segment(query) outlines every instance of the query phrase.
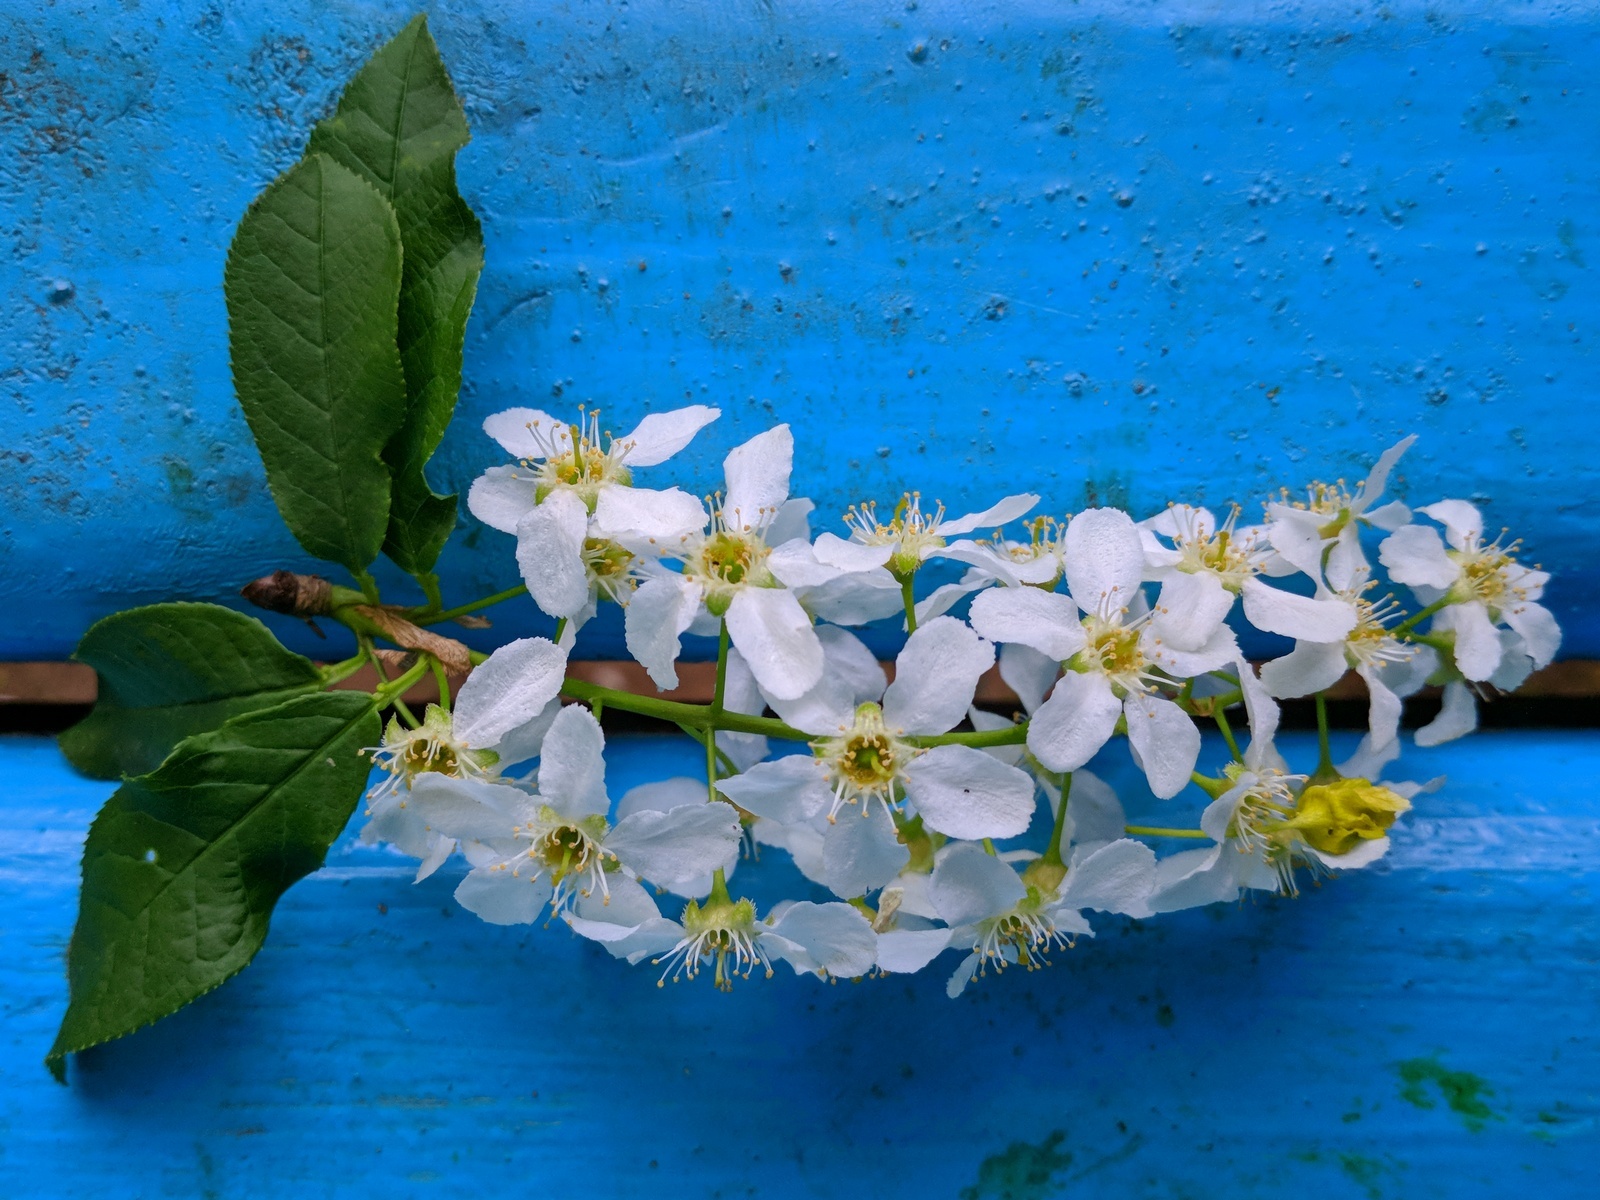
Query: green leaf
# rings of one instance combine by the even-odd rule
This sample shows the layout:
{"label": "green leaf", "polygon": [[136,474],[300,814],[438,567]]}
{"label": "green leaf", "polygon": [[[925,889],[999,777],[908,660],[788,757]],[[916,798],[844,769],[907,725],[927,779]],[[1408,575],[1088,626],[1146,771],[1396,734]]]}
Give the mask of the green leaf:
{"label": "green leaf", "polygon": [[484,249],[479,221],[457,191],[454,159],[470,137],[465,116],[423,16],[418,16],[367,63],[349,84],[334,115],[318,124],[311,135],[309,151],[324,153],[365,178],[394,206],[404,249],[398,335],[407,391],[407,418],[383,452],[392,472],[394,492],[384,550],[398,565],[414,575],[430,572],[455,523],[457,497],[435,495],[425,477],[424,466],[437,448],[454,411],[460,387],[465,330],[483,263]]}
{"label": "green leaf", "polygon": [[252,205],[236,232],[224,273],[236,391],[263,459],[278,508],[300,544],[316,557],[340,563],[359,576],[379,553],[388,521],[391,476],[381,454],[406,417],[405,383],[397,346],[402,249],[397,223],[389,204],[369,183],[323,154],[312,154],[277,179]]}
{"label": "green leaf", "polygon": [[371,696],[333,691],[297,697],[273,708],[233,718],[216,731],[186,739],[155,772],[126,781],[96,816],[85,846],[79,916],[68,951],[69,1005],[46,1065],[63,1080],[65,1055],[126,1035],[171,1013],[224,982],[247,965],[262,945],[276,901],[291,884],[320,866],[362,793],[370,767],[357,751],[379,740],[379,718]]}
{"label": "green leaf", "polygon": [[291,696],[323,687],[320,674],[313,662],[284,648],[258,619],[215,605],[171,602],[124,611],[97,622],[80,641],[73,658],[94,667],[100,678],[99,699],[90,716],[61,735],[60,746],[73,767],[93,777],[111,779],[153,771],[181,739],[217,728],[234,715],[280,703]]}

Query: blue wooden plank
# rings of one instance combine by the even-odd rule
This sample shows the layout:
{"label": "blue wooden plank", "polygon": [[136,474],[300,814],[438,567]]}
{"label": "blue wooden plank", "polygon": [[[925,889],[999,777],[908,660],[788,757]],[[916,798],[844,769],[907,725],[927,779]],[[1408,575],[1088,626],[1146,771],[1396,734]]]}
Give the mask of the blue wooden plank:
{"label": "blue wooden plank", "polygon": [[[450,877],[413,885],[399,860],[343,842],[325,868],[288,893],[261,958],[240,978],[149,1032],[76,1059],[70,1089],[52,1084],[39,1062],[65,1003],[61,958],[73,915],[77,843],[108,786],[73,778],[49,742],[10,738],[3,747],[9,794],[0,812],[0,991],[7,1016],[0,1046],[0,1192],[10,1197],[481,1194],[1028,1198],[1067,1196],[1416,1197],[1589,1197],[1600,1150],[1600,1054],[1592,1021],[1599,999],[1600,747],[1588,733],[1491,733],[1444,750],[1414,752],[1416,774],[1448,769],[1453,780],[1406,820],[1389,867],[1339,879],[1304,894],[1138,922],[1106,919],[1050,970],[983,980],[957,1003],[944,999],[941,974],[828,986],[787,974],[724,994],[685,984],[658,989],[649,968],[627,968],[560,929],[486,927],[452,905]],[[637,737],[614,740],[612,790],[697,763],[687,743]],[[1133,771],[1107,765],[1134,807],[1171,817],[1188,803],[1138,801]],[[1289,735],[1285,749],[1303,757],[1307,739]],[[773,860],[735,879],[782,870]]]}
{"label": "blue wooden plank", "polygon": [[[1412,501],[1464,493],[1527,539],[1527,554],[1558,574],[1549,594],[1575,656],[1599,655],[1600,540],[1586,506],[1597,490],[1595,222],[1600,145],[1593,135],[1600,26],[1594,5],[1555,2],[1207,4],[805,0],[779,5],[457,0],[428,8],[476,130],[460,164],[463,190],[484,218],[489,260],[469,337],[463,410],[436,466],[436,483],[461,489],[497,455],[476,424],[506,404],[596,402],[625,422],[641,407],[711,400],[728,414],[670,476],[709,489],[724,450],[779,418],[802,437],[796,480],[831,521],[851,500],[916,486],[957,506],[1007,487],[1039,487],[1055,512],[1111,500],[1146,514],[1172,498],[1241,499],[1316,476],[1354,475],[1401,432],[1421,433],[1398,487]],[[206,1],[0,3],[0,560],[0,655],[62,656],[94,617],[136,602],[223,597],[268,568],[305,565],[274,512],[228,384],[220,277],[226,242],[250,198],[293,158],[350,73],[417,2],[231,4]],[[446,561],[455,599],[502,588],[515,577],[508,538],[468,522]],[[588,652],[621,654],[616,621],[593,626]],[[527,605],[505,610],[501,634],[539,627]],[[286,622],[297,647],[334,652]]]}

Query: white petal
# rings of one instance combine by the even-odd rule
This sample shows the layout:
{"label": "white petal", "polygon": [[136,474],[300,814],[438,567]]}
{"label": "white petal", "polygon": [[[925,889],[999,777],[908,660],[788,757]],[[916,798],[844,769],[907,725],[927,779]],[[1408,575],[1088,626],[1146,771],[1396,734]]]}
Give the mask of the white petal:
{"label": "white petal", "polygon": [[1309,695],[1332,686],[1347,670],[1345,642],[1315,642],[1299,641],[1289,654],[1266,663],[1261,667],[1260,679],[1273,697],[1291,698]]}
{"label": "white petal", "polygon": [[951,847],[939,860],[933,872],[930,893],[940,918],[953,927],[977,922],[1007,912],[1025,897],[1026,890],[1013,868],[975,843],[963,842]]}
{"label": "white petal", "polygon": [[823,649],[811,622],[792,592],[784,589],[745,586],[734,597],[725,616],[730,637],[744,657],[762,690],[773,698],[799,698],[820,679],[824,663]]}
{"label": "white petal", "polygon": [[1130,604],[1139,588],[1143,572],[1143,550],[1138,531],[1128,513],[1112,508],[1097,508],[1078,513],[1068,524],[1065,540],[1065,572],[1071,596],[1084,611],[1108,615]]}
{"label": "white petal", "polygon": [[1030,775],[970,746],[948,745],[931,748],[906,766],[903,775],[907,797],[921,815],[927,828],[951,837],[965,839],[1016,837],[1026,831],[1035,808],[1035,783]]}
{"label": "white petal", "polygon": [[1324,577],[1332,589],[1343,592],[1359,591],[1370,576],[1371,569],[1361,545],[1359,524],[1351,522],[1342,529],[1327,553]]}
{"label": "white petal", "polygon": [[823,835],[810,823],[785,824],[769,819],[758,819],[751,828],[752,837],[760,845],[777,847],[789,854],[796,868],[811,882],[823,886]]}
{"label": "white petal", "polygon": [[844,571],[857,572],[884,566],[893,552],[892,545],[870,546],[842,539],[831,533],[824,533],[818,536],[814,546],[815,555],[819,561]]}
{"label": "white petal", "polygon": [[1369,694],[1369,736],[1373,745],[1382,746],[1396,741],[1403,708],[1402,700],[1383,683],[1380,673],[1368,667],[1361,667],[1359,672],[1367,685]]}
{"label": "white petal", "polygon": [[1045,592],[1033,587],[991,589],[973,600],[970,617],[974,630],[991,641],[1025,645],[1058,663],[1066,661],[1083,648],[1086,638],[1076,605],[1071,597],[1061,593]]}
{"label": "white petal", "polygon": [[824,652],[825,668],[819,681],[802,696],[792,701],[771,697],[768,702],[781,719],[804,732],[821,735],[836,733],[851,723],[856,707],[864,701],[881,699],[886,682],[884,672],[872,652],[855,636],[838,627],[824,626],[816,630]]}
{"label": "white petal", "polygon": [[1416,435],[1410,435],[1382,453],[1363,483],[1357,497],[1356,512],[1364,511],[1384,492],[1390,474],[1399,460],[1416,440]]}
{"label": "white petal", "polygon": [[556,716],[544,740],[538,771],[538,791],[541,798],[562,815],[574,819],[590,815],[605,815],[610,808],[605,786],[604,735],[598,722],[587,708],[574,705],[563,708]]}
{"label": "white petal", "polygon": [[1363,519],[1375,528],[1388,532],[1393,532],[1410,522],[1412,517],[1412,510],[1399,500],[1369,510],[1363,515]]}
{"label": "white petal", "polygon": [[736,851],[743,834],[738,816],[730,804],[694,802],[664,812],[638,811],[620,821],[605,838],[605,849],[616,854],[625,866],[654,883],[667,887],[688,882],[719,867]]}
{"label": "white petal", "polygon": [[730,452],[725,461],[727,487],[723,510],[728,529],[757,528],[773,518],[788,496],[794,444],[790,426],[781,424],[747,441]]}
{"label": "white petal", "polygon": [[706,803],[707,789],[704,780],[686,776],[675,776],[645,783],[629,789],[619,800],[615,811],[618,822],[635,813],[648,811],[665,812],[685,804]]}
{"label": "white petal", "polygon": [[1246,761],[1257,760],[1255,765],[1259,765],[1259,756],[1267,752],[1272,745],[1278,726],[1281,713],[1268,688],[1247,661],[1240,657],[1234,663],[1246,709],[1251,741]]}
{"label": "white petal", "polygon": [[1424,506],[1418,510],[1446,526],[1449,543],[1456,549],[1463,549],[1480,538],[1483,530],[1483,522],[1481,514],[1475,506],[1465,501],[1457,500],[1445,500]]}
{"label": "white petal", "polygon": [[526,408],[513,408],[488,416],[483,423],[484,431],[514,457],[521,459],[543,459],[555,452],[570,452],[571,438],[569,425],[541,410]]}
{"label": "white petal", "polygon": [[1270,586],[1257,579],[1245,580],[1242,592],[1245,615],[1252,625],[1263,631],[1301,640],[1321,642],[1339,642],[1355,627],[1357,616],[1355,606],[1341,599],[1318,599],[1296,595]]}
{"label": "white petal", "polygon": [[1119,840],[1125,835],[1126,817],[1122,806],[1114,790],[1096,775],[1086,770],[1073,772],[1068,802],[1069,815],[1073,828],[1072,837],[1074,841],[1086,844]]}
{"label": "white petal", "polygon": [[1477,729],[1477,706],[1475,697],[1464,683],[1452,682],[1445,685],[1441,711],[1432,723],[1416,731],[1415,740],[1417,745],[1427,747],[1438,745],[1464,736]]}
{"label": "white petal", "polygon": [[891,973],[914,973],[926,966],[951,944],[951,930],[942,928],[920,930],[893,930],[878,934],[877,965],[880,970]]}
{"label": "white petal", "polygon": [[1453,606],[1448,610],[1452,615],[1455,632],[1454,657],[1457,666],[1468,680],[1477,681],[1487,680],[1499,665],[1502,654],[1501,640],[1481,602],[1470,602]]}
{"label": "white petal", "polygon": [[545,638],[524,638],[501,646],[466,679],[457,695],[452,726],[457,737],[473,748],[493,749],[504,735],[533,721],[560,691],[567,667],[567,654]]}
{"label": "white petal", "polygon": [[1152,625],[1146,627],[1140,638],[1141,649],[1163,670],[1175,678],[1196,678],[1214,670],[1219,670],[1235,661],[1239,653],[1236,636],[1231,628],[1225,625],[1216,626],[1204,644],[1193,650],[1178,649],[1164,642],[1158,628]]}
{"label": "white petal", "polygon": [[846,899],[859,897],[892,881],[908,863],[910,856],[908,848],[898,840],[894,824],[883,804],[871,802],[864,814],[853,807],[844,808],[823,835],[823,876],[825,884],[837,895]]}
{"label": "white petal", "polygon": [[993,581],[983,577],[978,572],[970,571],[962,582],[941,584],[914,605],[914,613],[919,626],[946,614],[965,597],[990,585]]}
{"label": "white petal", "polygon": [[789,498],[781,504],[775,517],[766,529],[766,540],[769,545],[778,545],[796,538],[810,539],[810,523],[809,518],[815,507],[814,503],[806,497]]}
{"label": "white petal", "polygon": [[718,782],[717,789],[740,807],[758,816],[782,823],[789,823],[808,819],[831,807],[834,797],[827,787],[822,767],[810,754],[800,753],[757,764],[744,772]]}
{"label": "white petal", "polygon": [[559,618],[569,617],[584,607],[590,597],[590,582],[581,556],[588,529],[588,511],[582,499],[569,489],[559,489],[525,516],[517,526],[517,561],[525,583],[536,604],[548,615]]}
{"label": "white petal", "polygon": [[1411,586],[1450,587],[1459,576],[1459,566],[1450,559],[1436,530],[1421,525],[1407,525],[1396,531],[1382,542],[1379,549],[1379,558],[1393,581]]}
{"label": "white petal", "polygon": [[498,769],[502,771],[515,764],[537,757],[541,750],[544,738],[562,706],[560,700],[556,698],[551,700],[532,720],[503,734],[494,748],[499,757]]}
{"label": "white petal", "polygon": [[1057,683],[1051,695],[1032,717],[1026,744],[1043,766],[1052,771],[1073,771],[1086,764],[1111,736],[1123,708],[1103,675],[1067,671]]}
{"label": "white petal", "polygon": [[1337,765],[1336,769],[1343,777],[1365,779],[1370,781],[1380,779],[1387,764],[1401,756],[1402,748],[1397,738],[1381,744],[1375,743],[1370,734],[1363,736],[1354,754],[1347,760]]}
{"label": "white petal", "polygon": [[704,528],[709,519],[700,500],[676,487],[663,490],[635,488],[613,483],[600,489],[595,511],[595,523],[598,532],[614,537],[629,534],[666,541],[679,538]]}
{"label": "white petal", "polygon": [[1540,604],[1523,601],[1504,611],[1503,618],[1523,640],[1536,668],[1543,668],[1552,661],[1561,643],[1561,631],[1552,614]]}
{"label": "white petal", "polygon": [[1152,791],[1159,798],[1170,798],[1187,786],[1201,747],[1200,735],[1191,718],[1170,700],[1154,696],[1130,695],[1125,704],[1129,740],[1141,763]]}
{"label": "white petal", "polygon": [[625,639],[628,651],[645,668],[659,689],[668,690],[678,685],[675,663],[681,651],[681,635],[687,630],[695,615],[700,597],[699,589],[680,577],[667,576],[648,580],[635,591],[625,609]]}
{"label": "white petal", "polygon": [[961,995],[974,977],[981,960],[979,955],[975,952],[970,954],[960,963],[947,982],[946,993],[948,998],[955,999]]}
{"label": "white petal", "polygon": [[1502,644],[1502,657],[1499,665],[1487,681],[1502,692],[1516,691],[1531,675],[1535,665],[1521,636],[1512,630],[1497,630]]}
{"label": "white petal", "polygon": [[938,533],[942,536],[949,537],[972,532],[979,529],[998,528],[1022,516],[1039,503],[1040,496],[1029,493],[1008,496],[987,509],[961,517],[943,521],[938,525]]}
{"label": "white petal", "polygon": [[619,440],[628,446],[624,460],[629,467],[641,467],[659,464],[685,448],[700,430],[721,415],[719,409],[702,405],[690,405],[679,409],[646,415],[634,430]]}
{"label": "white petal", "polygon": [[1030,647],[1017,643],[1009,643],[1002,646],[999,655],[999,673],[1003,681],[1017,694],[1025,712],[1032,713],[1040,704],[1060,672],[1059,661]]}
{"label": "white petal", "polygon": [[818,904],[801,901],[789,907],[771,930],[773,935],[801,946],[817,966],[839,978],[851,978],[863,975],[872,969],[876,958],[876,936],[866,919],[855,907],[842,903]]}
{"label": "white petal", "polygon": [[879,569],[874,571],[844,575],[818,588],[807,589],[804,598],[805,607],[820,619],[843,625],[861,625],[899,613],[902,609],[901,588],[887,570]]}
{"label": "white petal", "polygon": [[1150,900],[1156,881],[1156,856],[1147,845],[1122,837],[1073,862],[1060,897],[1060,904],[1078,909],[1087,908],[1139,917],[1151,916]]}
{"label": "white petal", "polygon": [[840,576],[840,569],[820,561],[807,541],[797,538],[776,546],[770,551],[766,566],[780,582],[791,588],[820,586]]}
{"label": "white petal", "polygon": [[1232,606],[1234,597],[1214,574],[1176,571],[1166,577],[1156,604],[1156,614],[1152,622],[1163,641],[1180,650],[1196,650],[1205,643],[1226,618]]}
{"label": "white petal", "polygon": [[642,885],[624,875],[617,874],[608,879],[608,893],[596,891],[579,894],[573,906],[574,913],[581,918],[594,922],[604,922],[620,929],[635,927],[660,916],[658,906]]}
{"label": "white petal", "polygon": [[[1316,514],[1277,504],[1268,506],[1273,517],[1268,526],[1268,537],[1278,556],[1297,570],[1315,579],[1321,578],[1323,538],[1320,533],[1322,518]],[[1276,569],[1268,573],[1279,574],[1287,573]]]}
{"label": "white petal", "polygon": [[417,777],[406,800],[407,812],[414,810],[426,829],[450,838],[489,841],[512,837],[514,827],[528,817],[536,803],[528,793],[508,785],[454,778],[435,773],[425,773]]}
{"label": "white petal", "polygon": [[896,658],[896,677],[884,694],[884,717],[889,727],[911,734],[939,734],[950,730],[964,718],[982,674],[995,663],[994,648],[959,620],[941,616],[915,630]]}
{"label": "white petal", "polygon": [[1390,839],[1386,836],[1375,839],[1360,841],[1345,854],[1335,855],[1322,852],[1312,847],[1306,847],[1306,853],[1331,869],[1346,870],[1363,868],[1382,858],[1390,849]]}
{"label": "white petal", "polygon": [[515,466],[496,466],[488,469],[472,484],[468,497],[468,509],[479,521],[501,532],[515,533],[519,523],[536,505],[537,483],[530,474]]}
{"label": "white petal", "polygon": [[1157,913],[1164,913],[1238,898],[1239,886],[1224,856],[1242,857],[1228,847],[1218,845],[1174,854],[1161,859],[1157,866],[1157,881],[1150,907]]}
{"label": "white petal", "polygon": [[459,884],[454,894],[458,903],[488,923],[499,925],[527,924],[533,922],[551,896],[553,888],[546,877],[534,880],[526,876],[515,876],[510,869],[497,866],[484,866],[471,871]]}

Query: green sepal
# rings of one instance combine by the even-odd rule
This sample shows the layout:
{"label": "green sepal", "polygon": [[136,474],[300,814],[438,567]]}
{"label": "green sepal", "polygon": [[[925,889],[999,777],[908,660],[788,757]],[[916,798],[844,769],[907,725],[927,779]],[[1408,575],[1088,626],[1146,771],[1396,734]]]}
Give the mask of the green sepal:
{"label": "green sepal", "polygon": [[73,658],[94,668],[99,676],[99,698],[88,718],[61,734],[60,747],[72,766],[91,777],[110,779],[150,772],[183,738],[213,730],[236,715],[278,704],[294,695],[322,689],[322,675],[311,661],[284,648],[260,620],[220,606],[198,603],[167,603],[127,610],[99,620],[81,639]]}
{"label": "green sepal", "polygon": [[233,238],[225,271],[232,371],[237,394],[263,460],[272,494],[287,525],[303,547],[316,557],[342,564],[359,578],[381,549],[388,525],[392,482],[383,452],[407,417],[406,383],[397,347],[402,255],[399,227],[389,203],[370,183],[326,155],[313,153],[275,180],[250,207]]}
{"label": "green sepal", "polygon": [[45,1065],[64,1082],[65,1056],[126,1035],[163,1018],[226,981],[249,963],[263,943],[274,906],[288,886],[320,866],[362,794],[370,767],[357,751],[376,742],[380,723],[372,697],[352,692],[328,692],[297,697],[268,709],[233,718],[216,731],[188,738],[151,774],[126,780],[96,816],[85,844],[79,914],[68,950],[69,1006]]}
{"label": "green sepal", "polygon": [[310,138],[309,153],[323,153],[371,183],[394,208],[404,249],[403,270],[398,309],[398,340],[407,394],[405,419],[383,450],[394,485],[383,552],[413,576],[430,573],[456,522],[457,497],[434,494],[423,469],[437,448],[452,417],[460,388],[465,330],[485,257],[480,223],[457,189],[454,157],[470,136],[464,113],[423,15],[419,15],[375,54],[347,86],[334,115],[317,124]]}

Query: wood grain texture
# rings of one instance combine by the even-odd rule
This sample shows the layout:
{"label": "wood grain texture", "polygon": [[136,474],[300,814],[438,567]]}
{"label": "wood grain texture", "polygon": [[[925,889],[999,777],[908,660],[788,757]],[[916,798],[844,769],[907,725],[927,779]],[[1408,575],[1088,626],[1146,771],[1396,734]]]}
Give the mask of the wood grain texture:
{"label": "wood grain texture", "polygon": [[[160,1026],[75,1060],[70,1088],[54,1086],[39,1063],[65,1002],[62,954],[73,913],[78,844],[108,786],[72,777],[49,742],[13,738],[0,745],[12,787],[0,814],[0,989],[8,1015],[0,1041],[0,1191],[9,1197],[476,1196],[510,1190],[542,1195],[1012,1198],[1113,1197],[1589,1197],[1600,1150],[1600,1052],[1592,1020],[1600,1002],[1600,797],[1600,746],[1591,734],[1494,733],[1407,758],[1415,776],[1452,772],[1444,792],[1420,798],[1387,869],[1339,878],[1292,901],[1268,899],[1143,922],[1107,918],[1049,971],[984,979],[959,1002],[944,999],[943,974],[829,986],[786,973],[721,994],[688,983],[659,989],[649,968],[626,968],[559,928],[492,929],[454,906],[449,873],[414,887],[403,861],[348,843],[284,898],[259,961],[238,979]],[[613,744],[611,792],[671,771],[694,772],[697,750],[685,741],[634,737]],[[1179,819],[1193,803],[1140,800],[1132,767],[1112,753],[1105,768],[1138,816]],[[777,858],[735,874],[736,889],[768,873],[791,885]],[[1288,753],[1305,755],[1307,739],[1288,736]]]}

